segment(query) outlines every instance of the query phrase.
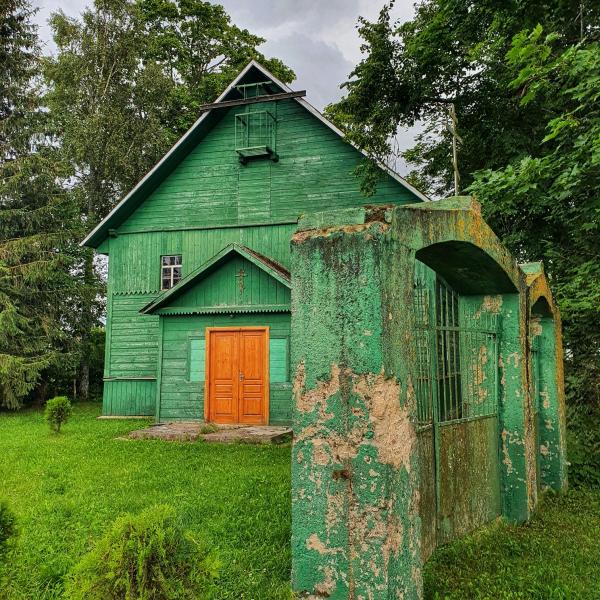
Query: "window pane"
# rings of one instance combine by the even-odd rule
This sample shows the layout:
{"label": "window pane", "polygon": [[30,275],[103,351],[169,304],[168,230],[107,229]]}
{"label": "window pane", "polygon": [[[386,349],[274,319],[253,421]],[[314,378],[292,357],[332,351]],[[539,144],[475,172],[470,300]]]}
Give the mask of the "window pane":
{"label": "window pane", "polygon": [[161,290],[169,289],[182,279],[182,272],[181,268],[182,262],[182,255],[167,255],[165,256],[161,256]]}

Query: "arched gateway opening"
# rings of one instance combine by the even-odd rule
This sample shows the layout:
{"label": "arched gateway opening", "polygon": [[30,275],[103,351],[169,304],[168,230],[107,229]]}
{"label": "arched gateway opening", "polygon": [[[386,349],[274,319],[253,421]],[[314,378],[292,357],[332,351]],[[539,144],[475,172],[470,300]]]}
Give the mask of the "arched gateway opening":
{"label": "arched gateway opening", "polygon": [[433,244],[417,252],[414,273],[414,333],[416,350],[415,383],[417,410],[417,434],[421,471],[420,485],[422,534],[422,556],[425,561],[436,546],[468,532],[502,514],[500,452],[500,392],[499,353],[502,293],[517,293],[516,287],[496,262],[474,245],[462,241]]}

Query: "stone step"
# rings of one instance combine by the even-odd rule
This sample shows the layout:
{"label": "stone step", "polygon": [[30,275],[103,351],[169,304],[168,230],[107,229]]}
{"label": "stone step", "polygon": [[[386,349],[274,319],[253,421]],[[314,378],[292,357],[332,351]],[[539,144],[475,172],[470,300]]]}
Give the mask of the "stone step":
{"label": "stone step", "polygon": [[281,444],[292,440],[292,428],[281,426],[255,426],[235,425],[231,426],[225,425],[218,426],[218,431],[202,434],[200,429],[206,424],[198,422],[169,422],[156,424],[146,428],[130,432],[126,439],[158,439],[170,441],[195,441],[200,438],[208,442],[219,443]]}

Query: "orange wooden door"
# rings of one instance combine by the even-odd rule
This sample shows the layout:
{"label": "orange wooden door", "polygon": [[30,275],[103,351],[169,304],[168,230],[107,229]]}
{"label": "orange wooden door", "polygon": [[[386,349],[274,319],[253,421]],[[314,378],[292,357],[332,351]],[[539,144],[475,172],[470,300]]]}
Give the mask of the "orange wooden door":
{"label": "orange wooden door", "polygon": [[266,423],[264,412],[267,356],[266,338],[264,330],[241,330],[240,335],[240,374],[239,397],[239,422],[247,424],[262,424]]}
{"label": "orange wooden door", "polygon": [[208,407],[207,416],[210,421],[226,424],[238,423],[247,424],[266,424],[268,420],[268,330],[264,328],[212,329],[207,331],[208,343]]}
{"label": "orange wooden door", "polygon": [[238,370],[239,354],[239,334],[235,331],[212,331],[210,335],[209,370],[210,379],[209,420],[219,423],[238,423],[238,392],[239,374]]}

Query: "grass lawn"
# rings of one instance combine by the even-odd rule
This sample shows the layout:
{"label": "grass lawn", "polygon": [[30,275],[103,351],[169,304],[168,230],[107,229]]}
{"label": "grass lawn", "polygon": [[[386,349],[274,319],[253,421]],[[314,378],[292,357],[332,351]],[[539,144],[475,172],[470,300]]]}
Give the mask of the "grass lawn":
{"label": "grass lawn", "polygon": [[0,591],[0,598],[26,600],[60,598],[63,576],[120,513],[139,511],[154,504],[167,503],[175,507],[188,528],[199,534],[216,550],[223,564],[222,574],[206,597],[224,599],[272,599],[289,598],[290,548],[290,447],[227,445],[119,440],[114,438],[144,425],[139,421],[96,421],[100,406],[76,406],[73,418],[58,436],[50,432],[40,413],[0,414],[0,495],[5,496],[18,516],[22,532],[17,553]]}
{"label": "grass lawn", "polygon": [[[50,433],[40,413],[0,414],[0,494],[8,499],[19,519],[21,534],[17,550],[5,571],[0,591],[1,600],[31,600],[60,598],[63,576],[120,513],[138,511],[160,502],[173,505],[189,528],[213,546],[223,564],[221,576],[207,592],[206,598],[270,600],[289,598],[290,550],[290,500],[289,447],[222,446],[154,441],[123,441],[114,438],[142,425],[139,421],[96,421],[99,406],[77,406],[74,417],[59,436]],[[425,569],[426,597],[455,600],[473,598],[496,600],[511,599],[563,600],[600,598],[600,492],[573,491],[561,497],[548,497],[530,524],[519,528],[496,523],[468,538],[438,550]]]}

